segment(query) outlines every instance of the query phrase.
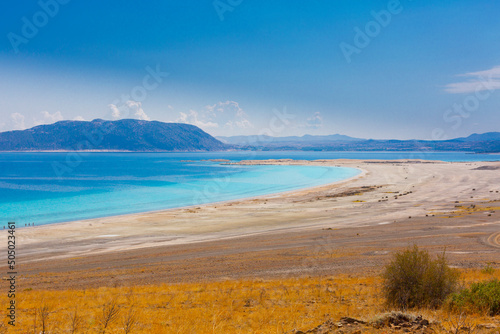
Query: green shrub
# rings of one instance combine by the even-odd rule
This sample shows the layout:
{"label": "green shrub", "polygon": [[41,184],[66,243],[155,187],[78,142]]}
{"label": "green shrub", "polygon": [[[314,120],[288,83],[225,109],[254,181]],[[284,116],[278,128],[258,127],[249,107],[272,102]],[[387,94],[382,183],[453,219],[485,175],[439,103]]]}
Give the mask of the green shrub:
{"label": "green shrub", "polygon": [[444,252],[433,261],[427,251],[418,249],[416,245],[403,251],[396,253],[392,261],[385,269],[383,276],[384,281],[383,290],[388,306],[395,307],[401,309],[409,309],[419,307],[425,307],[436,308],[440,306],[449,294],[455,291],[458,277],[458,272],[448,267]]}
{"label": "green shrub", "polygon": [[496,315],[500,315],[500,281],[496,280],[471,284],[470,288],[464,289],[457,293],[452,294],[447,301],[447,305],[450,310],[464,312],[483,313],[487,313],[492,316]]}

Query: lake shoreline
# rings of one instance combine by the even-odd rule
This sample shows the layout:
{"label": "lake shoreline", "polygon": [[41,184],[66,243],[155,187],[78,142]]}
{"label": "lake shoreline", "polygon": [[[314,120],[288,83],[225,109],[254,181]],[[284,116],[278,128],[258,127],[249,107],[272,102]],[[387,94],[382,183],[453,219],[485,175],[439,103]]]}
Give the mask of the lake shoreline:
{"label": "lake shoreline", "polygon": [[[236,200],[243,200],[268,195],[274,195],[329,184],[348,179],[362,172],[357,169],[326,166],[288,166],[280,165],[270,166],[229,165],[227,160],[215,159],[191,161],[165,162],[155,156],[154,160],[143,162],[139,165],[145,169],[150,167],[153,173],[145,172],[143,177],[136,171],[136,175],[120,176],[127,170],[115,170],[118,176],[115,182],[112,170],[101,175],[84,175],[89,166],[81,169],[61,180],[50,177],[24,181],[21,176],[19,182],[14,176],[9,183],[9,177],[5,178],[6,182],[0,182],[0,187],[25,189],[23,195],[30,194],[29,189],[39,181],[42,185],[35,186],[31,199],[25,200],[20,196],[16,199],[16,192],[11,190],[12,197],[4,196],[4,202],[0,197],[0,209],[4,221],[15,220],[20,228],[29,223],[27,227],[69,223],[90,221],[96,219],[146,213],[152,213]],[[52,195],[51,188],[56,192],[60,191],[62,197]],[[113,160],[108,157],[102,160]],[[128,161],[124,158],[117,161]],[[134,162],[139,158],[133,157]]]}
{"label": "lake shoreline", "polygon": [[[454,201],[443,199],[453,196],[440,189],[451,185],[437,181],[435,176],[443,179],[452,178],[457,187],[474,189],[479,187],[478,182],[485,184],[483,188],[493,183],[494,172],[487,170],[475,171],[475,181],[461,182],[460,178],[475,166],[493,165],[498,166],[499,162],[484,162],[454,163],[419,161],[365,161],[343,160],[294,161],[272,160],[245,161],[240,164],[299,165],[349,167],[364,170],[363,174],[353,178],[327,185],[281,193],[181,208],[72,222],[46,225],[23,229],[19,237],[30,255],[30,262],[47,258],[42,254],[48,252],[58,257],[65,257],[86,254],[113,252],[132,248],[147,248],[152,246],[181,244],[228,238],[244,235],[265,233],[278,229],[303,229],[326,225],[324,221],[330,221],[329,215],[322,214],[330,209],[337,211],[336,216],[354,215],[354,222],[368,213],[366,209],[358,212],[364,206],[378,207],[379,214],[392,220],[407,216],[427,213],[433,207],[445,205],[450,206]],[[335,205],[331,208],[320,200],[315,200],[310,207],[304,205],[304,210],[311,211],[312,218],[294,210],[294,202],[299,203],[310,197],[337,199]],[[401,206],[405,201],[385,201],[383,194],[392,191],[407,192],[412,191],[412,204]],[[336,193],[348,187],[382,187],[383,191],[374,188],[363,194],[338,197]],[[469,194],[460,194],[461,199],[471,198]],[[314,216],[315,224],[310,224]],[[441,194],[437,201],[436,194]],[[49,250],[46,245],[53,245]]]}
{"label": "lake shoreline", "polygon": [[[303,269],[304,264],[325,251],[342,253],[340,270],[377,270],[393,249],[417,242],[438,252],[446,248],[458,265],[475,265],[496,256],[494,243],[499,240],[494,235],[500,227],[496,211],[500,211],[500,186],[495,182],[497,173],[491,168],[500,166],[500,162],[476,162],[460,163],[450,162],[333,160],[309,161],[288,161],[268,160],[243,163],[336,166],[358,168],[366,171],[362,176],[343,182],[280,194],[157,212],[105,218],[82,222],[40,226],[18,230],[17,237],[21,250],[18,260],[24,265],[23,273],[29,282],[41,287],[47,287],[42,278],[38,279],[38,273],[52,273],[58,277],[53,283],[57,286],[100,286],[112,284],[112,278],[119,274],[120,280],[136,284],[142,274],[137,267],[155,268],[148,278],[153,282],[173,282],[242,277],[281,277],[290,273],[319,273],[336,272],[328,256],[317,269]],[[484,209],[466,212],[473,205]]]}
{"label": "lake shoreline", "polygon": [[[221,205],[237,201],[249,201],[269,196],[274,197],[283,195],[292,194],[298,191],[312,190],[327,186],[331,186],[353,180],[364,176],[366,171],[358,168],[349,168],[360,171],[359,173],[353,176],[343,179],[318,185],[311,186],[263,194],[226,200],[203,203],[199,204],[185,205],[176,207],[154,210],[129,213],[114,215],[109,215],[86,219],[80,219],[68,221],[48,223],[30,226],[18,226],[18,228],[40,228],[46,226],[64,226],[65,224],[86,223],[90,223],[102,219],[126,219],[136,215],[151,214],[157,214],[171,211],[180,210],[191,209],[207,205]],[[221,163],[221,165],[251,165],[258,166],[258,163],[237,163]],[[274,164],[261,164],[269,166]]]}

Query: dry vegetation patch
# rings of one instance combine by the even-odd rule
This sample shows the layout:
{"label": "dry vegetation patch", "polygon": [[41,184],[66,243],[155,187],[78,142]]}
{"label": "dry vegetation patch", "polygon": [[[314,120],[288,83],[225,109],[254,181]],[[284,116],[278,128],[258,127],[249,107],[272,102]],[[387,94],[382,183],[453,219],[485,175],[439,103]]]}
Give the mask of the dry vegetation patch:
{"label": "dry vegetation patch", "polygon": [[[334,333],[347,333],[359,331],[359,333],[386,333],[416,328],[421,332],[430,328],[445,333],[453,326],[446,322],[454,313],[448,313],[444,310],[417,309],[412,311],[415,315],[407,321],[399,324],[387,315],[390,310],[385,305],[381,292],[382,280],[378,277],[360,277],[340,275],[333,277],[312,277],[264,280],[256,279],[198,283],[172,284],[77,290],[47,291],[25,290],[18,294],[18,325],[13,333],[70,333],[292,333],[300,331],[307,332],[319,327]],[[500,325],[500,318],[479,314],[467,315],[469,323],[474,323],[476,333],[494,333]],[[465,285],[482,280],[500,277],[499,272],[488,273],[478,270],[462,272],[462,281]],[[6,304],[5,296],[0,296],[0,303]],[[359,323],[349,322],[349,318],[356,319]],[[5,311],[1,310],[1,316],[5,319]],[[3,329],[8,328],[4,322]]]}

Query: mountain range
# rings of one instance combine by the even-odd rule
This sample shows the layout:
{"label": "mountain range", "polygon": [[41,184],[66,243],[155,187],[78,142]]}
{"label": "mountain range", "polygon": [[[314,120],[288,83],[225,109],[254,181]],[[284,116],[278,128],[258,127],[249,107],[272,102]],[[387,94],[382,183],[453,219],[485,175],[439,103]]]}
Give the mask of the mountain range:
{"label": "mountain range", "polygon": [[462,151],[482,153],[489,153],[500,152],[500,132],[490,132],[482,134],[473,134],[467,137],[459,138],[448,140],[380,140],[356,138],[342,135],[316,136],[307,135],[298,137],[245,136],[223,137],[216,137],[221,141],[242,150],[277,150],[328,151]]}
{"label": "mountain range", "polygon": [[460,141],[475,142],[500,141],[500,132],[487,132],[489,133],[477,134],[473,134],[467,137],[454,139]]}
{"label": "mountain range", "polygon": [[91,121],[61,121],[53,124],[36,126],[30,129],[4,132],[0,133],[0,151],[76,151],[80,150],[103,151],[155,152],[168,151],[206,151],[239,150],[282,150],[325,151],[462,151],[482,153],[500,152],[500,132],[492,132],[481,134],[473,134],[467,137],[438,141],[416,140],[379,140],[356,138],[338,134],[330,135],[311,135],[282,137],[256,136],[213,137],[194,125],[130,119],[111,121],[98,119]]}
{"label": "mountain range", "polygon": [[148,121],[129,119],[110,121],[97,119],[92,121],[62,121],[48,125],[39,125],[27,130],[11,131],[0,133],[0,151],[35,151],[88,150],[131,151],[139,152],[174,151],[206,151],[225,150],[227,146],[194,125],[175,123],[166,123],[155,121]]}
{"label": "mountain range", "polygon": [[233,136],[230,137],[218,136],[216,138],[224,143],[236,145],[254,144],[265,143],[286,143],[295,142],[306,143],[319,142],[342,141],[360,141],[364,139],[350,137],[345,135],[335,134],[333,135],[306,135],[302,136],[274,137],[269,136],[265,135]]}
{"label": "mountain range", "polygon": [[[233,136],[228,137],[222,136],[216,136],[216,138],[224,143],[236,145],[262,144],[267,143],[300,143],[337,142],[374,141],[371,139],[365,139],[352,137],[338,134],[332,135],[306,135],[302,136],[274,137],[265,135]],[[473,134],[467,137],[452,139],[450,141],[476,142],[487,141],[496,141],[500,140],[500,132],[490,132],[482,134]],[[391,141],[386,139],[377,141]],[[413,140],[405,140],[408,141],[415,141]]]}

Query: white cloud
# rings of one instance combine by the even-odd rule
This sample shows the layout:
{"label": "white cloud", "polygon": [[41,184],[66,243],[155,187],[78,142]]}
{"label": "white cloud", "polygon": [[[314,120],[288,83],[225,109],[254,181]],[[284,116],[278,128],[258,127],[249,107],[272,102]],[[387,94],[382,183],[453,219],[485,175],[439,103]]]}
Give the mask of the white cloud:
{"label": "white cloud", "polygon": [[307,119],[306,123],[306,127],[317,129],[321,128],[323,124],[323,119],[320,112],[315,112],[313,116],[308,118]]}
{"label": "white cloud", "polygon": [[129,100],[123,106],[119,107],[114,104],[109,104],[108,106],[111,110],[111,116],[113,119],[128,118],[135,118],[140,120],[144,120],[151,121],[150,117],[145,113],[142,107],[142,103],[140,102]]}
{"label": "white cloud", "polygon": [[27,128],[25,121],[25,116],[19,113],[12,113],[5,121],[0,123],[0,129],[3,131],[24,130]]}
{"label": "white cloud", "polygon": [[137,119],[150,121],[151,120],[147,114],[146,116],[146,114],[142,108],[142,104],[143,103],[130,100],[126,102],[127,107],[131,109],[134,113],[134,117],[135,115]]}
{"label": "white cloud", "polygon": [[75,121],[85,121],[85,119],[81,116],[79,115],[75,117],[74,120]]}
{"label": "white cloud", "polygon": [[13,130],[22,130],[26,129],[25,122],[25,116],[19,113],[12,113],[10,119],[10,128]]}
{"label": "white cloud", "polygon": [[180,116],[176,119],[176,122],[185,123],[189,123],[190,121],[188,119],[188,115],[186,113],[180,112]]}
{"label": "white cloud", "polygon": [[111,115],[113,119],[119,119],[121,114],[119,108],[114,104],[109,104],[108,106],[111,110]]}
{"label": "white cloud", "polygon": [[200,112],[191,109],[188,113],[180,112],[180,115],[176,122],[187,123],[195,125],[201,128],[224,128],[233,130],[238,129],[242,129],[253,128],[252,123],[247,119],[247,115],[236,101],[226,101],[224,102],[219,102],[213,105],[208,105]]}
{"label": "white cloud", "polygon": [[197,126],[201,128],[218,128],[219,126],[218,124],[214,122],[208,121],[205,122],[199,119],[199,113],[194,110],[189,110],[189,112],[187,113],[180,112],[180,115],[178,119],[176,119],[176,122],[191,124]]}
{"label": "white cloud", "polygon": [[241,129],[253,127],[252,123],[247,119],[247,115],[239,105],[236,101],[227,101],[225,102],[218,102],[217,104],[211,105],[205,107],[207,114],[211,117],[218,120],[224,127],[233,129],[234,128],[241,128]]}
{"label": "white cloud", "polygon": [[486,90],[490,90],[491,91],[495,90],[500,89],[500,66],[496,66],[488,70],[465,73],[458,76],[470,78],[466,81],[458,82],[449,84],[445,86],[445,91],[449,93],[455,94],[464,93],[474,93]]}
{"label": "white cloud", "polygon": [[[9,119],[5,122],[0,124],[0,128],[4,128],[8,131],[13,130],[24,130],[32,126],[26,124],[26,118],[23,114],[15,112],[11,114]],[[41,125],[46,124],[52,124],[59,121],[63,120],[63,116],[59,111],[52,114],[47,111],[42,111],[40,119],[33,118],[33,126]]]}
{"label": "white cloud", "polygon": [[54,112],[56,113],[51,114],[47,111],[42,111],[41,113],[43,118],[38,120],[34,119],[34,124],[35,126],[45,124],[52,124],[59,121],[63,120],[63,117],[60,111]]}

